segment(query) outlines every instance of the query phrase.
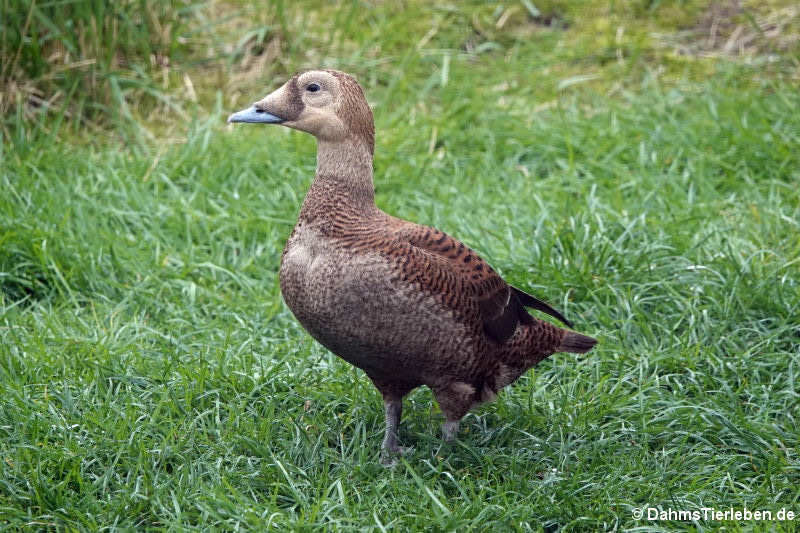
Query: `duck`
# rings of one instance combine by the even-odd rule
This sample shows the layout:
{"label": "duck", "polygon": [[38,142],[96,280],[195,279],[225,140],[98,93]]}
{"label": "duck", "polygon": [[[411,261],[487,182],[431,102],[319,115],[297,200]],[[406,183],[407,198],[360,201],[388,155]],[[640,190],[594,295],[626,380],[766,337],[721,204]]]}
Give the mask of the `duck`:
{"label": "duck", "polygon": [[229,116],[228,123],[276,124],[313,135],[317,141],[316,173],[301,206],[297,221],[283,249],[279,272],[282,299],[305,330],[324,347],[364,372],[383,397],[385,425],[381,451],[382,458],[397,456],[408,450],[399,445],[398,431],[404,397],[419,386],[429,386],[443,414],[442,438],[446,443],[456,438],[461,420],[473,407],[496,399],[498,392],[544,359],[557,352],[586,353],[598,340],[532,316],[526,308],[542,311],[571,328],[571,323],[549,304],[506,282],[478,253],[445,232],[388,215],[376,205],[373,172],[375,137],[373,114],[361,86],[352,75],[336,70],[315,69],[298,72],[281,86],[251,106]]}

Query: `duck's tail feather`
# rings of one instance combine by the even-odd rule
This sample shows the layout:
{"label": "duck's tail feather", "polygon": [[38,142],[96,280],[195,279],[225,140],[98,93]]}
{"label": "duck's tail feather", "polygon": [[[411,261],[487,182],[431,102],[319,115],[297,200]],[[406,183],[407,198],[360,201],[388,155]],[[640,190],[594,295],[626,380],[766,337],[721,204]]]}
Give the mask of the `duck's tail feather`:
{"label": "duck's tail feather", "polygon": [[523,306],[533,308],[548,314],[553,317],[556,318],[569,327],[573,327],[572,323],[568,320],[558,311],[545,302],[517,288],[512,286],[512,291],[519,301]]}
{"label": "duck's tail feather", "polygon": [[597,340],[591,337],[567,330],[557,350],[560,352],[584,353],[590,350],[597,342]]}

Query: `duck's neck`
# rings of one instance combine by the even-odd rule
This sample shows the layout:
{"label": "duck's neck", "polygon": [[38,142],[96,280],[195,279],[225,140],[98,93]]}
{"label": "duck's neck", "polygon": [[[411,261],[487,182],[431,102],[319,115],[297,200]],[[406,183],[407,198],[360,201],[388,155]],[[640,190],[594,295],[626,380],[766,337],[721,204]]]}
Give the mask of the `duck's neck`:
{"label": "duck's neck", "polygon": [[316,175],[304,202],[300,217],[312,218],[333,215],[341,209],[367,214],[373,211],[375,207],[372,160],[372,152],[367,144],[357,139],[348,139],[343,141],[335,142],[319,141],[318,146]]}

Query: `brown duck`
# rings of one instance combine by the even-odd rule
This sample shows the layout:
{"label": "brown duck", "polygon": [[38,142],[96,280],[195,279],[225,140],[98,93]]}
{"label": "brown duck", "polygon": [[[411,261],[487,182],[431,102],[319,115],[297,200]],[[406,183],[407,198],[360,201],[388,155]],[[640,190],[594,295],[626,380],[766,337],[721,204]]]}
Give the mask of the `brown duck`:
{"label": "brown duck", "polygon": [[274,123],[309,133],[318,138],[317,171],[281,258],[280,279],[282,294],[291,311],[314,338],[343,359],[364,370],[383,396],[385,408],[386,428],[382,447],[385,453],[401,452],[396,439],[404,395],[422,384],[431,388],[444,414],[443,438],[450,441],[457,433],[460,419],[475,405],[494,399],[497,391],[516,380],[524,372],[555,352],[583,353],[594,347],[596,339],[559,328],[529,315],[526,306],[548,313],[570,326],[569,322],[549,305],[505,282],[497,273],[470,248],[439,230],[398,219],[381,211],[375,204],[373,180],[374,126],[372,112],[359,85],[352,76],[335,70],[312,70],[296,74],[287,83],[252,106],[230,116],[227,122]]}

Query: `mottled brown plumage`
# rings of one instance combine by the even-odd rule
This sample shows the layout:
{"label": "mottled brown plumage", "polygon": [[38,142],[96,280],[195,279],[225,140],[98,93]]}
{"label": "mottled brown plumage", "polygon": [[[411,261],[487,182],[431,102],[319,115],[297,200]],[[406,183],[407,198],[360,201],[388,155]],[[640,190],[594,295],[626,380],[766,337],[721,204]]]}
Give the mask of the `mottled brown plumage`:
{"label": "mottled brown plumage", "polygon": [[280,271],[281,290],[288,307],[313,337],[343,359],[364,370],[384,397],[387,425],[383,448],[390,453],[399,451],[396,433],[405,394],[423,384],[431,388],[446,418],[443,431],[446,441],[454,437],[460,420],[474,405],[493,399],[498,391],[537,363],[557,351],[586,352],[597,342],[593,338],[562,329],[528,314],[524,307],[533,307],[569,323],[547,304],[506,283],[492,268],[471,249],[441,231],[392,217],[375,206],[372,170],[374,131],[372,114],[359,85],[351,76],[337,71],[319,70],[300,73],[249,109],[233,115],[228,121],[279,123],[315,135],[318,140],[317,172],[283,253]]}

